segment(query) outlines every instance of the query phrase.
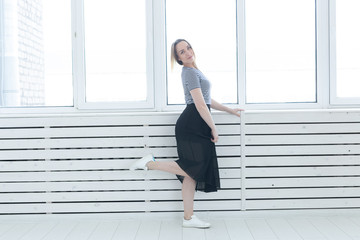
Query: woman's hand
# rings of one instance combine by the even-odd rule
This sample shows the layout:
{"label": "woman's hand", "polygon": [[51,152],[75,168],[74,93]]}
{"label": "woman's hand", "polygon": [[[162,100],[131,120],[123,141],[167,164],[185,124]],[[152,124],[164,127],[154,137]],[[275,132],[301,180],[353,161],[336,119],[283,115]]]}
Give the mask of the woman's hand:
{"label": "woman's hand", "polygon": [[229,113],[237,116],[240,117],[240,112],[245,110],[243,109],[238,108],[232,109],[230,108],[228,111]]}
{"label": "woman's hand", "polygon": [[212,135],[211,141],[214,143],[216,143],[217,142],[219,137],[216,129],[212,129],[211,133]]}

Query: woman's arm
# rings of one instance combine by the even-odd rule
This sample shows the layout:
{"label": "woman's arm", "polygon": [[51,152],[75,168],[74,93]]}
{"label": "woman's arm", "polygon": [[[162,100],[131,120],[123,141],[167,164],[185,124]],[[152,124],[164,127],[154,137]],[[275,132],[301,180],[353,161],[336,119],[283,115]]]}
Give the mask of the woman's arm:
{"label": "woman's arm", "polygon": [[211,108],[215,109],[216,110],[227,112],[231,114],[233,114],[239,117],[240,117],[240,113],[238,112],[243,111],[245,110],[238,108],[233,109],[225,106],[218,102],[213,99],[211,99]]}
{"label": "woman's arm", "polygon": [[200,88],[196,88],[192,90],[191,89],[190,93],[193,99],[197,110],[202,118],[207,124],[211,129],[213,138],[212,137],[211,141],[216,142],[218,141],[218,134],[213,120],[209,110],[206,104],[202,93]]}

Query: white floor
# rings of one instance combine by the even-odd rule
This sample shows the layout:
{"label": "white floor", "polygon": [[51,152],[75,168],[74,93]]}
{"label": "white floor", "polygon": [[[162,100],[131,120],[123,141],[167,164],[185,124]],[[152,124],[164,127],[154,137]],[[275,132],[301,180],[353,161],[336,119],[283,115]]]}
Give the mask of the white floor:
{"label": "white floor", "polygon": [[0,240],[104,240],[196,240],[318,240],[360,240],[360,212],[349,212],[345,214],[301,214],[285,213],[265,215],[260,212],[255,214],[240,214],[236,215],[223,213],[218,215],[204,214],[198,215],[212,223],[212,227],[206,230],[196,229],[182,229],[180,216],[167,216],[143,217],[135,215],[129,219],[119,219],[113,214],[99,216],[95,215],[87,216],[63,216],[23,217],[19,216],[13,217],[0,216]]}

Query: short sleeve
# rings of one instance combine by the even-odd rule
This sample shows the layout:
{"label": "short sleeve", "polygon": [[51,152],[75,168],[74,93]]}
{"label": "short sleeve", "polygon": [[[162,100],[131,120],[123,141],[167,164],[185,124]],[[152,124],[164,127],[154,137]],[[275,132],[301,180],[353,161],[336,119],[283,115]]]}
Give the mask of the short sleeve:
{"label": "short sleeve", "polygon": [[190,91],[196,88],[201,88],[200,81],[198,74],[193,70],[192,69],[185,72],[187,73],[184,76],[184,81],[188,90],[189,91]]}

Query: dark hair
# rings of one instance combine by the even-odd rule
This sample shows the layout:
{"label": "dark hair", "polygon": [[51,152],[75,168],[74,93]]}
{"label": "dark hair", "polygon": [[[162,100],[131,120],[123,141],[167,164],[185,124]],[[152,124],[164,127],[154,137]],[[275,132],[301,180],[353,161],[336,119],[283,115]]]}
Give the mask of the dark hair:
{"label": "dark hair", "polygon": [[[183,41],[187,43],[192,50],[192,47],[190,43],[184,39],[178,39],[172,44],[171,49],[171,69],[173,69],[174,64],[175,60],[179,65],[183,65],[183,63],[180,59],[179,61],[179,57],[176,51],[176,45],[181,42]],[[196,63],[195,62],[194,65],[196,69],[197,67]],[[195,52],[194,55],[195,57]]]}

